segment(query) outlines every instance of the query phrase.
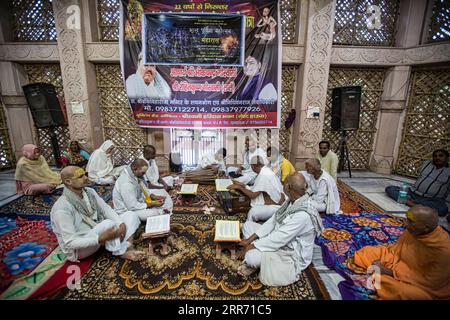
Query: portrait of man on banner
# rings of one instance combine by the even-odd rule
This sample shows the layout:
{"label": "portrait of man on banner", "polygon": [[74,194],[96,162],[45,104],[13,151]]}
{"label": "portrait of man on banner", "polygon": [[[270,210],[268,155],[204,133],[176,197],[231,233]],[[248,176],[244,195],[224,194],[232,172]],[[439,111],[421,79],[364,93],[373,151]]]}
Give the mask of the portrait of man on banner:
{"label": "portrait of man on banner", "polygon": [[126,81],[126,88],[128,97],[133,98],[165,98],[167,99],[171,97],[171,91],[170,87],[163,77],[159,74],[157,70],[155,65],[144,65],[142,54],[140,54],[138,58],[138,64],[136,72],[128,77]]}

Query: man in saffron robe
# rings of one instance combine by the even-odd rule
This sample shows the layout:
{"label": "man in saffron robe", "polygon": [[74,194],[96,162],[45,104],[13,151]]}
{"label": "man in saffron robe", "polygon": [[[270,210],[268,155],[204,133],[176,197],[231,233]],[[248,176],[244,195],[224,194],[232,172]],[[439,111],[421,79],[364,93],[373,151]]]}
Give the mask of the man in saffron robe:
{"label": "man in saffron robe", "polygon": [[450,299],[450,236],[443,228],[438,225],[438,214],[434,209],[420,205],[416,205],[407,212],[407,229],[395,243],[387,246],[365,247],[356,252],[354,258],[355,265],[367,269],[372,265],[380,267],[380,285],[375,287],[378,298],[385,300],[410,299],[418,300],[431,299]]}

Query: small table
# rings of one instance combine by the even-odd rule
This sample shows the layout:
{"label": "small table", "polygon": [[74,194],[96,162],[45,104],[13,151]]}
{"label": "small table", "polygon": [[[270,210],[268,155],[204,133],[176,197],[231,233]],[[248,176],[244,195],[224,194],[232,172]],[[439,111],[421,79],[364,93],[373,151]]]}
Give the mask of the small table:
{"label": "small table", "polygon": [[191,206],[193,203],[196,196],[197,195],[191,194],[182,194],[181,196],[182,204],[185,206]]}
{"label": "small table", "polygon": [[172,239],[168,236],[170,236],[170,233],[165,233],[167,234],[151,236],[147,236],[143,233],[142,238],[150,240],[149,241],[149,255],[155,255],[155,249],[159,246],[161,246],[161,255],[165,256],[169,254],[169,245],[173,247],[173,244]]}
{"label": "small table", "polygon": [[220,259],[221,253],[222,255],[222,250],[229,250],[231,255],[231,260],[236,260],[236,250],[237,250],[239,246],[237,242],[216,242],[216,259]]}

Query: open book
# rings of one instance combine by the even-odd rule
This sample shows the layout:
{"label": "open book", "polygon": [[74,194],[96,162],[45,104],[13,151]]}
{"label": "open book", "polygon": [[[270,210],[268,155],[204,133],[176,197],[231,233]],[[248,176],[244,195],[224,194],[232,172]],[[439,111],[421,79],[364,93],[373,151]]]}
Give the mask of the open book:
{"label": "open book", "polygon": [[197,194],[198,184],[182,184],[181,189],[178,193],[179,194],[191,194],[195,195]]}
{"label": "open book", "polygon": [[225,191],[230,191],[226,188],[234,183],[232,181],[231,179],[215,179],[216,191],[220,192]]}
{"label": "open book", "polygon": [[168,214],[164,214],[162,215],[161,215],[149,217],[148,216],[146,224],[145,231],[142,235],[142,237],[146,238],[147,237],[154,237],[163,236],[169,233],[170,231],[170,215]]}
{"label": "open book", "polygon": [[216,219],[215,232],[215,236],[214,241],[217,242],[239,242],[241,241],[240,234],[240,225],[239,221],[217,220]]}

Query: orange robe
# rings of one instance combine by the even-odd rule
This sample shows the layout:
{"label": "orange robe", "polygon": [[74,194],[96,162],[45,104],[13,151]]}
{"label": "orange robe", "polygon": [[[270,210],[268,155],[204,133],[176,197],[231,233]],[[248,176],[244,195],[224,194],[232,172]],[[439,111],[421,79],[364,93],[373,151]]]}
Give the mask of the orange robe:
{"label": "orange robe", "polygon": [[428,299],[450,299],[450,237],[445,230],[438,226],[435,230],[428,234],[420,236],[415,236],[406,230],[396,243],[386,246],[379,246],[375,247],[369,246],[362,248],[355,253],[354,260],[355,264],[366,269],[376,260],[380,260],[382,265],[393,271],[393,277],[385,275],[381,275],[380,289],[376,289],[380,299],[392,300],[401,299],[413,299],[417,300]]}

